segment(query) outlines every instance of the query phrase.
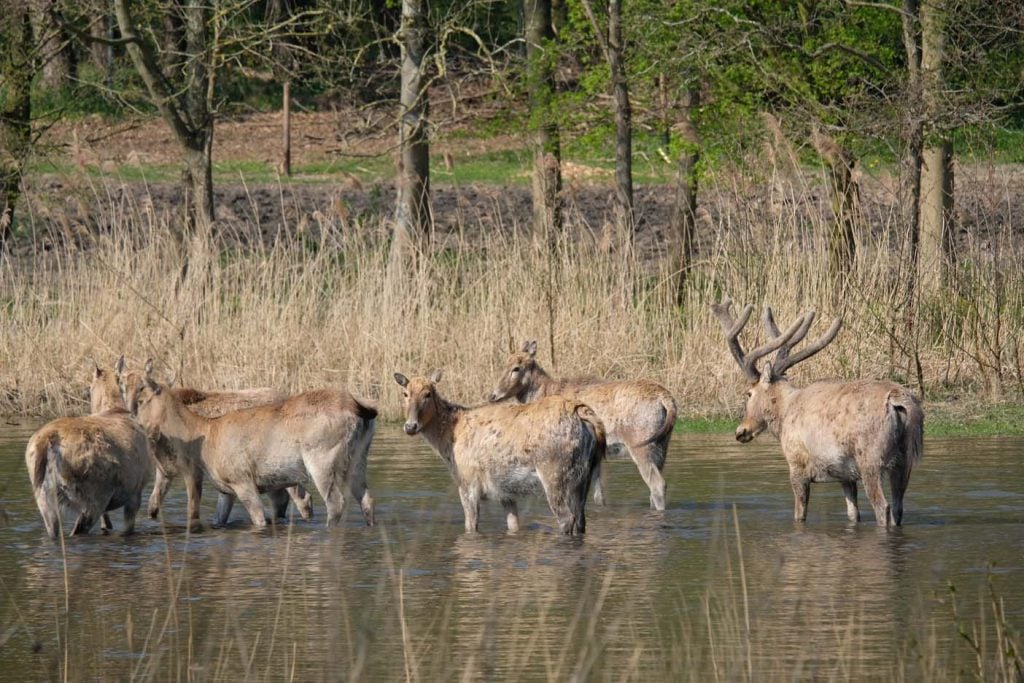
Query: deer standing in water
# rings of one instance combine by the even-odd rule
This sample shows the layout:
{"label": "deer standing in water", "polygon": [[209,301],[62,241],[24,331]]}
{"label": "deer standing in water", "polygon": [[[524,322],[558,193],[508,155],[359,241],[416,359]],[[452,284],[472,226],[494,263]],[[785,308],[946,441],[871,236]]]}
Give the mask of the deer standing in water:
{"label": "deer standing in water", "polygon": [[[663,511],[666,505],[665,484],[662,472],[676,417],[676,404],[670,392],[659,384],[648,380],[632,380],[610,381],[586,378],[556,380],[546,373],[536,359],[537,341],[527,341],[521,351],[510,356],[495,389],[490,396],[491,403],[513,398],[522,403],[529,403],[544,397],[556,395],[586,404],[594,410],[604,425],[609,445],[618,444],[625,446],[650,490],[650,507]],[[594,483],[596,503],[604,504],[603,484],[598,478]]]}
{"label": "deer standing in water", "polygon": [[171,452],[192,471],[201,468],[219,491],[232,494],[245,506],[255,527],[267,525],[260,493],[302,485],[315,487],[325,500],[328,526],[339,523],[345,502],[345,488],[358,501],[367,524],[373,525],[373,500],[365,483],[368,452],[375,430],[377,409],[340,390],[317,390],[295,395],[280,403],[230,412],[220,418],[208,419],[193,413],[176,394],[155,382],[148,373],[144,378],[145,387],[137,399],[137,419],[153,439],[163,439]]}
{"label": "deer standing in water", "polygon": [[[203,471],[192,466],[196,463],[179,460],[163,439],[157,439],[150,444],[156,467],[156,475],[147,510],[151,518],[157,518],[172,481],[180,474],[184,479],[187,496],[187,518],[190,526],[199,526],[199,507],[202,491]],[[236,410],[279,403],[289,397],[284,392],[271,388],[259,388],[230,391],[204,391],[191,388],[170,388],[192,412],[207,418],[216,418]],[[302,518],[309,520],[312,516],[312,496],[300,486],[269,491],[275,517],[285,519],[289,500],[293,501]],[[115,367],[120,392],[119,396],[128,412],[135,413],[139,396],[144,388],[143,376],[133,371],[126,371],[123,355]],[[234,501],[234,495],[219,491],[214,525],[227,524]]]}
{"label": "deer standing in water", "polygon": [[458,489],[465,516],[466,532],[477,532],[480,501],[494,498],[500,501],[505,511],[508,530],[515,533],[519,527],[517,500],[539,488],[543,490],[563,534],[576,535],[585,533],[585,505],[592,478],[598,474],[605,451],[605,435],[601,422],[587,405],[559,397],[550,397],[528,405],[489,405],[467,408],[447,401],[438,394],[436,385],[442,377],[439,369],[428,378],[408,378],[398,372],[393,377],[403,389],[406,420],[403,430],[410,435],[421,434],[447,465]]}
{"label": "deer standing in water", "polygon": [[[848,518],[854,523],[860,520],[857,498],[857,483],[862,481],[879,526],[901,525],[903,514],[903,502],[912,468],[923,456],[923,410],[911,391],[893,382],[872,380],[819,381],[802,388],[793,386],[785,375],[788,369],[820,352],[836,338],[843,320],[839,319],[816,341],[793,355],[792,348],[804,339],[815,317],[815,311],[809,311],[784,332],[779,331],[769,307],[764,308],[764,324],[771,340],[746,354],[737,338],[751,316],[753,305],[745,306],[738,319],[733,317],[731,300],[711,306],[723,329],[731,353],[751,385],[747,393],[745,416],[736,431],[736,438],[745,444],[767,429],[778,438],[788,465],[795,502],[794,518],[805,522],[811,482],[840,481],[846,498]],[[887,503],[882,486],[882,473],[888,473],[893,506]],[[758,371],[757,362],[772,352],[778,353]]]}
{"label": "deer standing in water", "polygon": [[148,441],[143,430],[122,407],[119,396],[109,394],[110,373],[97,366],[90,390],[91,415],[82,417],[66,417],[51,421],[33,434],[26,447],[25,460],[34,494],[48,536],[58,535],[61,509],[69,507],[79,512],[71,535],[87,533],[99,518],[104,529],[111,529],[108,511],[123,507],[125,535],[132,533],[144,486],[152,470]]}

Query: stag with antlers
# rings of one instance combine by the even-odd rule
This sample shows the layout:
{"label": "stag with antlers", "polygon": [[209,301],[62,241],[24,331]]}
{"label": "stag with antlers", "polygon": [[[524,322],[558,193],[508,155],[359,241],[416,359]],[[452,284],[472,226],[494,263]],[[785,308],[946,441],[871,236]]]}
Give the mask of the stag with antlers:
{"label": "stag with antlers", "polygon": [[[781,333],[768,306],[762,318],[769,338],[765,344],[745,354],[738,339],[754,308],[748,304],[735,319],[730,300],[711,306],[724,331],[730,351],[751,384],[747,394],[745,415],[736,432],[736,438],[745,444],[767,429],[778,438],[789,466],[790,480],[795,499],[794,518],[805,522],[811,482],[838,481],[843,486],[850,521],[858,522],[857,483],[862,481],[879,526],[901,525],[904,496],[913,466],[923,456],[923,412],[917,399],[905,388],[892,382],[872,380],[820,381],[801,388],[792,385],[785,374],[793,366],[816,355],[835,339],[843,322],[838,318],[819,339],[794,354],[791,350],[805,338],[815,318],[814,309],[807,312]],[[888,474],[893,506],[887,503],[882,486],[882,473]],[[758,361],[775,351],[775,357],[758,368]]]}

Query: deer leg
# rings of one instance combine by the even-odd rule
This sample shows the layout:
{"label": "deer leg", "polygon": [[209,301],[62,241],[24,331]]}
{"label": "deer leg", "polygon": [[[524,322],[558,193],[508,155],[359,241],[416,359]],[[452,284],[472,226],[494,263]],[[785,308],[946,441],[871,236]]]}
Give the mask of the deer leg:
{"label": "deer leg", "polygon": [[649,444],[642,447],[630,447],[629,451],[643,479],[650,489],[650,506],[656,510],[664,510],[666,502],[666,485],[659,466],[664,462],[664,456],[661,452],[661,447],[656,444]]}
{"label": "deer leg", "polygon": [[268,492],[270,498],[274,519],[287,519],[287,510],[290,499],[289,492],[284,489],[279,489]]}
{"label": "deer leg", "polygon": [[134,533],[134,529],[137,513],[141,506],[142,498],[141,489],[136,494],[131,495],[123,507],[124,529],[122,533],[126,536]]}
{"label": "deer leg", "polygon": [[[187,495],[187,522],[191,528],[200,526],[200,505],[202,493],[203,473],[201,469],[198,465],[191,465],[185,469],[184,477]],[[220,507],[220,501],[218,501],[218,507]],[[230,512],[230,506],[227,511]]]}
{"label": "deer leg", "polygon": [[79,514],[71,533],[71,536],[83,534],[87,534],[91,529],[95,523],[95,518],[85,512]]}
{"label": "deer leg", "polygon": [[810,492],[810,481],[802,476],[791,474],[791,484],[794,495],[794,517],[795,521],[802,522],[806,521]]}
{"label": "deer leg", "polygon": [[902,467],[898,466],[889,470],[890,489],[893,500],[891,509],[892,521],[896,526],[901,526],[903,513],[903,501],[904,495],[909,483],[910,472],[908,467]]}
{"label": "deer leg", "polygon": [[263,503],[258,490],[254,483],[250,482],[246,482],[234,486],[233,491],[238,500],[244,505],[250,516],[251,521],[254,528],[264,528],[267,524]]}
{"label": "deer leg", "polygon": [[374,501],[367,487],[365,467],[355,466],[349,474],[348,486],[354,501],[358,501],[367,526],[373,526],[374,522]]}
{"label": "deer leg", "polygon": [[460,498],[464,511],[464,518],[465,530],[472,533],[478,531],[479,497],[479,493],[476,491],[464,486],[459,486],[459,492]]}
{"label": "deer leg", "polygon": [[312,495],[301,486],[288,487],[287,492],[296,508],[304,520],[311,520],[313,515],[312,500]]}
{"label": "deer leg", "polygon": [[500,501],[506,514],[507,528],[509,532],[517,532],[519,529],[519,520],[517,503],[513,498]]}
{"label": "deer leg", "polygon": [[862,479],[866,493],[874,511],[876,518],[876,525],[889,528],[891,521],[890,517],[891,513],[890,508],[885,498],[882,486],[880,470],[870,470],[866,472],[862,472]]}
{"label": "deer leg", "polygon": [[235,500],[234,494],[222,492],[218,492],[218,496],[215,514],[213,521],[214,526],[222,526],[227,525]]}
{"label": "deer leg", "polygon": [[101,516],[100,520],[100,524],[101,530],[105,531],[109,531],[113,530],[112,523],[108,513],[104,512]]}
{"label": "deer leg", "polygon": [[169,489],[172,479],[165,473],[161,467],[157,467],[155,476],[153,489],[148,502],[147,511],[150,517],[154,519],[158,516],[163,501]]}
{"label": "deer leg", "polygon": [[847,515],[850,522],[860,522],[860,516],[857,501],[857,485],[856,481],[851,481],[847,482],[842,482],[842,486],[847,505]]}
{"label": "deer leg", "polygon": [[593,499],[596,505],[605,506],[607,501],[603,485],[602,463],[599,460],[593,467],[591,471],[590,485],[593,490]]}

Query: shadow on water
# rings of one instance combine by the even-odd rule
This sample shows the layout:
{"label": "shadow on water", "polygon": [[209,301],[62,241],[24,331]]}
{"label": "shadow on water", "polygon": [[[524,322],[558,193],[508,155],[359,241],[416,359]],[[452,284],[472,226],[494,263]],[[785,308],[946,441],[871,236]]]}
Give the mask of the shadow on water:
{"label": "shadow on water", "polygon": [[[523,530],[506,534],[500,505],[484,505],[480,534],[463,533],[461,507],[444,465],[417,440],[383,427],[372,450],[369,481],[378,505],[378,526],[366,529],[356,509],[339,528],[325,529],[321,518],[252,532],[238,510],[228,528],[186,532],[184,491],[175,488],[165,503],[165,523],[141,519],[134,537],[98,533],[57,544],[46,539],[29,491],[22,455],[30,427],[0,432],[0,643],[2,680],[68,679],[231,680],[333,680],[352,677],[435,679],[674,678],[841,679],[952,676],[978,668],[957,632],[958,625],[994,624],[986,598],[991,580],[1011,625],[1024,623],[1024,474],[1019,466],[1024,439],[950,439],[929,441],[908,493],[906,527],[888,532],[867,521],[851,526],[838,485],[815,485],[807,524],[794,524],[784,460],[770,438],[742,447],[725,435],[677,438],[666,471],[671,506],[664,513],[648,510],[646,489],[628,460],[607,463],[609,506],[589,506],[586,538],[562,539],[542,498],[522,505]],[[211,519],[214,497],[208,495],[202,511]],[[948,585],[953,584],[964,599],[954,604]]]}

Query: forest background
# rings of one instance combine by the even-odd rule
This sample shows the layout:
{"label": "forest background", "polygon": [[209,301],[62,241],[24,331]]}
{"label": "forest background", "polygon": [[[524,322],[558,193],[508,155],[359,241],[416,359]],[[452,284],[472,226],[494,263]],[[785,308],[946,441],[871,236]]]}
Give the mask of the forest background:
{"label": "forest background", "polygon": [[738,409],[741,382],[707,304],[726,298],[772,306],[785,322],[813,307],[821,320],[844,318],[840,339],[797,376],[880,377],[901,381],[926,399],[939,430],[1019,431],[1024,378],[1024,266],[1019,215],[1024,208],[1024,7],[1011,0],[634,1],[210,0],[0,0],[0,327],[0,412],[43,415],[82,412],[90,364],[155,357],[162,372],[205,388],[275,385],[290,389],[343,384],[397,418],[399,397],[389,377],[444,367],[451,395],[475,403],[491,388],[507,350],[538,338],[542,361],[553,373],[651,377],[670,387],[690,420],[713,428]]}

